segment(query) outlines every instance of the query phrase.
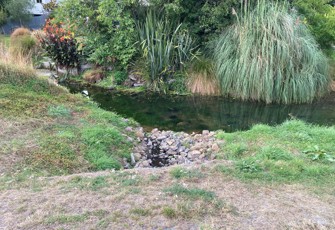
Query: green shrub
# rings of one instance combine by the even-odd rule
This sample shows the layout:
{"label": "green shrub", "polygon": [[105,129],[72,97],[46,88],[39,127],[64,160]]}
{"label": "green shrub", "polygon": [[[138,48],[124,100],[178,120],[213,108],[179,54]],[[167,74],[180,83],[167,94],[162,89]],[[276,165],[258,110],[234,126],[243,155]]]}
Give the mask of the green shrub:
{"label": "green shrub", "polygon": [[79,46],[85,58],[97,65],[104,66],[117,65],[125,70],[136,53],[136,40],[135,21],[131,13],[132,10],[137,1],[129,0],[120,1],[110,0],[92,0],[88,1],[76,0],[63,0],[56,9],[55,20],[58,22],[64,22],[75,33],[76,37],[79,41]]}
{"label": "green shrub", "polygon": [[116,71],[114,74],[114,81],[117,85],[121,85],[127,78],[128,77],[127,72],[123,71]]}
{"label": "green shrub", "polygon": [[169,86],[169,90],[170,90],[179,94],[185,94],[189,92],[188,88],[187,87],[187,82],[186,78],[184,74],[180,74],[176,73],[173,80],[170,82]]}
{"label": "green shrub", "polygon": [[260,0],[253,10],[249,6],[245,6],[241,13],[237,15],[237,22],[224,33],[219,39],[214,51],[214,59],[216,62],[216,70],[223,95],[235,97],[244,100],[250,100],[263,101],[267,103],[299,103],[312,102],[315,98],[319,98],[329,89],[329,77],[327,59],[319,49],[317,43],[310,34],[306,26],[299,21],[297,16],[293,14],[290,15],[287,5]]}
{"label": "green shrub", "polygon": [[155,1],[150,1],[151,5],[155,11],[166,15],[169,21],[178,21],[182,23],[182,29],[187,29],[192,37],[196,38],[196,43],[204,48],[206,44],[212,40],[216,36],[220,34],[228,26],[233,22],[231,11],[232,7],[236,7],[241,0],[196,0],[198,1],[192,0],[153,0]]}
{"label": "green shrub", "polygon": [[130,0],[119,1],[113,0],[101,0],[99,4],[98,12],[99,12],[98,20],[107,28],[107,32],[109,36],[109,46],[112,51],[112,56],[120,63],[121,67],[126,68],[130,61],[136,53],[136,49],[135,45],[136,41],[135,20],[132,16],[129,8],[134,5],[134,1]]}

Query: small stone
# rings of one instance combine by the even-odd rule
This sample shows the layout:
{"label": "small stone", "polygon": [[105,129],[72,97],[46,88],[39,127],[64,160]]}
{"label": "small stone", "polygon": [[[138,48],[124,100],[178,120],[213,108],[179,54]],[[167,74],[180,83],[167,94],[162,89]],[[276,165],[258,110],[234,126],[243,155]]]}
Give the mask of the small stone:
{"label": "small stone", "polygon": [[171,149],[174,151],[177,151],[178,150],[178,146],[176,145],[172,146],[171,145]]}
{"label": "small stone", "polygon": [[151,133],[155,133],[159,131],[157,128],[154,128],[151,132]]}
{"label": "small stone", "polygon": [[188,154],[184,152],[182,152],[181,151],[180,156],[185,157],[187,157]]}
{"label": "small stone", "polygon": [[128,76],[129,79],[133,81],[137,81],[136,77],[135,76],[131,74],[131,75]]}
{"label": "small stone", "polygon": [[193,136],[197,139],[201,138],[203,136],[200,134],[196,134]]}
{"label": "small stone", "polygon": [[210,137],[213,137],[215,134],[215,132],[211,131],[209,134]]}
{"label": "small stone", "polygon": [[201,143],[197,143],[190,148],[191,151],[198,150],[202,148],[202,144]]}
{"label": "small stone", "polygon": [[204,135],[209,135],[210,131],[209,133],[209,130],[203,130],[202,133]]}
{"label": "small stone", "polygon": [[171,146],[174,142],[175,141],[170,139],[166,141],[167,144]]}
{"label": "small stone", "polygon": [[135,137],[142,138],[144,137],[144,133],[142,131],[138,130],[138,132],[137,130],[135,134],[137,136]]}
{"label": "small stone", "polygon": [[127,139],[129,142],[133,142],[135,140],[133,138],[129,137],[127,137]]}
{"label": "small stone", "polygon": [[178,156],[177,159],[178,164],[182,164],[186,162],[184,157]]}
{"label": "small stone", "polygon": [[219,145],[216,143],[214,143],[211,148],[212,148],[212,149],[214,152],[218,152],[220,149]]}
{"label": "small stone", "polygon": [[133,128],[129,126],[125,128],[125,131],[129,132],[133,131]]}
{"label": "small stone", "polygon": [[171,156],[174,155],[176,155],[176,152],[171,149],[169,149],[166,153]]}
{"label": "small stone", "polygon": [[173,159],[170,159],[169,163],[171,164],[169,165],[173,165],[177,163],[176,159],[175,158],[171,158]]}
{"label": "small stone", "polygon": [[164,143],[160,145],[160,148],[164,150],[168,150],[169,148],[170,147],[166,144]]}
{"label": "small stone", "polygon": [[178,152],[180,153],[185,151],[186,147],[185,146],[181,146],[180,148],[179,146]]}
{"label": "small stone", "polygon": [[142,166],[145,167],[150,167],[151,160],[146,160],[142,162]]}
{"label": "small stone", "polygon": [[158,141],[161,141],[167,138],[167,136],[163,135],[159,136],[157,138]]}
{"label": "small stone", "polygon": [[135,165],[136,162],[135,157],[133,153],[131,153],[131,164],[134,165]]}
{"label": "small stone", "polygon": [[201,152],[197,150],[194,150],[192,151],[188,154],[191,159],[194,160],[200,156],[201,154]]}
{"label": "small stone", "polygon": [[137,152],[133,154],[134,156],[135,161],[139,161],[141,159],[142,155],[139,153]]}
{"label": "small stone", "polygon": [[207,156],[205,154],[201,154],[199,157],[199,159],[203,159]]}

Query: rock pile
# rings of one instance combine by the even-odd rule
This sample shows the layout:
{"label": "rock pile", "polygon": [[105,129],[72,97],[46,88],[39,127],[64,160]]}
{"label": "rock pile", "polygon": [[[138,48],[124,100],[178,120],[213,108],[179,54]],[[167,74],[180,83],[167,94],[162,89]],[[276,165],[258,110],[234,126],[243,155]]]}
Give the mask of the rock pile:
{"label": "rock pile", "polygon": [[207,160],[214,160],[216,153],[220,150],[219,146],[220,142],[217,141],[215,137],[215,132],[212,132],[205,130],[200,134],[188,134],[183,132],[163,131],[159,131],[158,129],[154,129],[149,133],[144,134],[141,130],[137,131],[137,135],[141,143],[141,144],[134,148],[132,156],[132,164],[136,167],[162,167],[177,164],[182,164],[194,162],[201,162]]}

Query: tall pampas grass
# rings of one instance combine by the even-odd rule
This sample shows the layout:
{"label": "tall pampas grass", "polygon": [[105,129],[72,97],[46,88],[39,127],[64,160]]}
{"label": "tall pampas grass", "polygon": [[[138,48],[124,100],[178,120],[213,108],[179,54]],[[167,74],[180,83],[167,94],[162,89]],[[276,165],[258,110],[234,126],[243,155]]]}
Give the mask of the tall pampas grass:
{"label": "tall pampas grass", "polygon": [[216,64],[215,69],[219,81],[222,94],[226,96],[230,96],[244,100],[248,100],[263,101],[267,103],[282,103],[286,104],[295,103],[310,103],[316,98],[323,96],[329,89],[330,82],[329,73],[329,69],[327,59],[320,49],[305,25],[301,22],[298,16],[284,4],[265,0],[258,0],[257,4],[252,8],[246,0],[243,4],[241,12],[234,11],[238,21],[231,27],[219,38],[214,51],[214,55]]}

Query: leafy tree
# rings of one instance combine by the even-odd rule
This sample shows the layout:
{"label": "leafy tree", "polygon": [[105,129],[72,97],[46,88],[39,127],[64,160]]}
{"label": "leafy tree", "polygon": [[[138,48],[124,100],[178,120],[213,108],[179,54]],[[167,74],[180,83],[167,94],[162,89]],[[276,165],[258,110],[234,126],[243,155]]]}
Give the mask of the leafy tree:
{"label": "leafy tree", "polygon": [[0,7],[0,26],[4,25],[6,23],[7,19],[7,14],[5,10]]}
{"label": "leafy tree", "polygon": [[329,48],[335,41],[335,7],[334,5],[335,1],[327,0],[296,0],[292,3],[298,8],[299,12],[303,14],[305,18],[305,21],[315,37],[320,44],[324,48]]}
{"label": "leafy tree", "polygon": [[30,10],[33,6],[33,1],[31,0],[9,0],[3,2],[4,8],[8,13],[9,17],[10,20],[17,21],[21,23],[22,23],[31,19],[31,15]]}
{"label": "leafy tree", "polygon": [[134,45],[136,41],[135,22],[132,13],[132,8],[136,3],[136,1],[128,0],[121,1],[109,0],[94,0],[90,1],[76,0],[63,0],[56,10],[55,19],[58,21],[62,21],[68,24],[75,33],[78,40],[81,40],[81,48],[88,59],[98,65],[109,65],[117,62],[122,68],[126,68],[131,58],[135,55],[136,49]]}
{"label": "leafy tree", "polygon": [[169,16],[170,20],[179,20],[179,22],[183,24],[183,28],[185,28],[189,31],[192,36],[198,39],[198,44],[203,45],[214,38],[216,36],[223,32],[226,27],[232,23],[233,19],[231,12],[233,7],[238,8],[240,5],[240,0],[169,0],[152,0],[151,2],[153,7],[157,9],[158,11],[162,9]]}

